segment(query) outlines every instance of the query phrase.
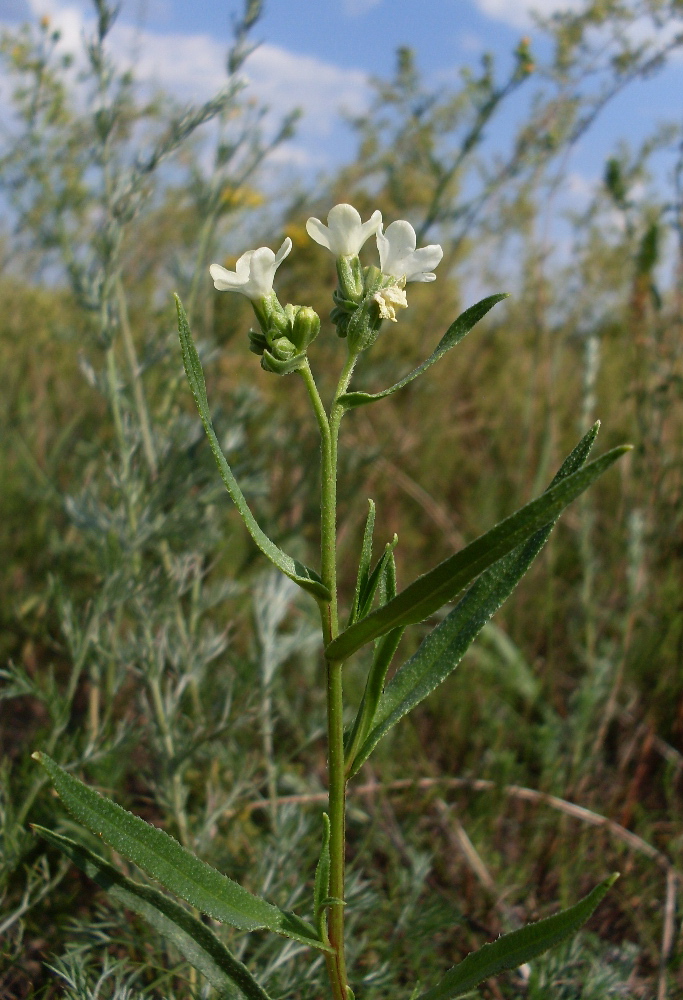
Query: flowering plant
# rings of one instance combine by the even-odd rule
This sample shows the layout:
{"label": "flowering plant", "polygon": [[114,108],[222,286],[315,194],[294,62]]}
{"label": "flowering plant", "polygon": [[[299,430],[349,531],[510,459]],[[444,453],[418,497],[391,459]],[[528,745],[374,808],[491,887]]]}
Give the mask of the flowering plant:
{"label": "flowering plant", "polygon": [[[381,333],[382,324],[408,307],[407,282],[432,282],[443,252],[437,244],[417,249],[415,232],[407,221],[395,221],[383,232],[381,214],[375,211],[365,224],[354,207],[342,204],[330,210],[327,226],[311,217],[306,229],[315,241],[335,254],[338,280],[330,316],[347,351],[330,408],[323,406],[307,353],[320,330],[320,319],[311,307],[280,303],[273,286],[276,271],[292,248],[287,238],[277,254],[265,247],[241,255],[234,272],[213,264],[210,271],[218,290],[237,291],[251,299],[258,326],[248,337],[265,370],[278,375],[299,374],[310,400],[321,439],[321,520],[319,569],[310,568],[287,554],[264,532],[253,515],[223,453],[212,423],[203,373],[183,306],[177,298],[179,333],[185,371],[221,477],[255,544],[277,569],[313,597],[319,608],[326,672],[329,808],[322,818],[322,843],[309,901],[301,915],[277,908],[193,855],[171,837],[88,788],[44,754],[35,755],[75,818],[126,858],[202,914],[246,932],[260,928],[290,938],[325,958],[333,1000],[353,1000],[345,953],[345,804],[347,787],[387,733],[452,673],[483,626],[512,592],[542,548],[561,512],[625,452],[623,446],[587,463],[598,429],[597,423],[575,447],[543,494],[399,591],[394,557],[395,537],[372,563],[375,506],[371,501],[360,553],[355,592],[345,627],[340,625],[337,585],[336,493],[339,428],[345,413],[396,393],[447,354],[505,295],[491,295],[468,309],[453,322],[427,359],[393,386],[374,393],[350,390],[355,365]],[[156,889],[133,881],[87,847],[49,830],[39,832],[121,902],[160,929],[223,996],[268,1000],[265,988],[205,922]],[[529,961],[582,927],[617,876],[609,877],[570,909],[504,936],[466,957],[438,983],[418,995],[423,1000],[448,1000],[465,995],[487,978]],[[368,644],[373,644],[364,693],[351,724],[345,727],[344,662]],[[456,601],[410,657],[388,677],[405,629],[428,618]],[[380,265],[362,266],[358,253],[374,234]]]}

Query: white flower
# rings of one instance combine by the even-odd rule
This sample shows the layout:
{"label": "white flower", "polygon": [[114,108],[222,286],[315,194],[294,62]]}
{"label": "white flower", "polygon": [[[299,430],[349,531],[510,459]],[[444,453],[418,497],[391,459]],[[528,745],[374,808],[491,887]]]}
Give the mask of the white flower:
{"label": "white flower", "polygon": [[333,207],[328,214],[328,227],[321,223],[319,219],[312,217],[306,223],[307,232],[314,241],[330,250],[337,256],[356,256],[366,241],[380,229],[382,222],[381,212],[377,209],[368,221],[363,224],[357,210],[349,204],[340,204]]}
{"label": "white flower", "polygon": [[403,286],[392,285],[381,289],[374,294],[373,298],[379,307],[379,315],[381,319],[387,319],[393,322],[397,322],[396,315],[396,309],[407,308],[407,298]]}
{"label": "white flower", "polygon": [[236,262],[236,270],[232,272],[217,264],[210,265],[210,271],[216,289],[240,292],[254,301],[270,296],[273,290],[273,281],[276,270],[292,249],[292,241],[288,236],[277,253],[266,247],[244,253]]}
{"label": "white flower", "polygon": [[430,245],[417,250],[415,230],[409,222],[401,220],[391,223],[384,234],[379,227],[376,237],[380,258],[380,268],[384,274],[398,278],[405,276],[406,281],[429,282],[435,280],[436,275],[431,271],[439,264],[444,254],[440,245]]}

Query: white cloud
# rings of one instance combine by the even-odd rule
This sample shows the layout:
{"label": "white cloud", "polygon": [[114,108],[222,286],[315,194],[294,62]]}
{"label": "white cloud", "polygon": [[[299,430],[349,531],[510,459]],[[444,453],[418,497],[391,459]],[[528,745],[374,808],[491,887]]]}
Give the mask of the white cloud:
{"label": "white cloud", "polygon": [[530,13],[534,12],[546,16],[561,10],[576,10],[581,8],[583,0],[475,0],[476,4],[484,14],[490,17],[507,23],[515,27],[528,28],[534,23]]}
{"label": "white cloud", "polygon": [[357,113],[366,106],[369,96],[368,76],[360,70],[347,70],[310,56],[303,56],[275,46],[262,45],[250,57],[245,67],[246,73],[252,84],[255,92],[275,110],[282,113],[298,105],[304,110],[309,124],[313,126],[323,134],[329,134],[339,110],[344,108]]}
{"label": "white cloud", "polygon": [[[243,67],[242,74],[248,83],[247,96],[252,95],[270,108],[270,121],[273,126],[286,114],[298,106],[305,113],[286,155],[292,163],[304,157],[320,166],[324,163],[318,138],[328,137],[340,123],[340,110],[345,109],[357,113],[367,105],[370,94],[367,75],[360,70],[343,68],[315,57],[296,53],[274,45],[263,44],[252,53]],[[204,34],[185,34],[144,30],[123,22],[116,24],[110,38],[111,51],[121,64],[133,68],[138,82],[163,89],[182,101],[200,101],[208,98],[227,83],[225,63],[227,44]],[[27,0],[35,17],[47,14],[62,33],[62,47],[75,54],[82,50],[82,36],[92,30],[93,21],[79,0]],[[362,1],[367,8],[382,0],[351,0],[358,6]]]}

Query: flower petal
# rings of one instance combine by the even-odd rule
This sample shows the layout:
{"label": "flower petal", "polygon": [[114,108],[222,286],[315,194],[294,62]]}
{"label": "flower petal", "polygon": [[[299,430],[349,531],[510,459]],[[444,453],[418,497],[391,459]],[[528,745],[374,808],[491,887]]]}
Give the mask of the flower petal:
{"label": "flower petal", "polygon": [[362,236],[362,226],[360,214],[353,206],[347,203],[342,203],[333,207],[328,214],[328,223],[330,234],[330,247],[337,256],[356,255],[363,243]]}
{"label": "flower petal", "polygon": [[306,228],[307,232],[312,239],[320,245],[328,249],[332,249],[330,245],[329,236],[330,230],[320,220],[314,217],[310,217],[306,223]]}
{"label": "flower petal", "polygon": [[275,271],[275,256],[271,248],[263,247],[252,252],[248,284],[245,288],[245,292],[252,300],[268,296],[272,291],[272,284]]}
{"label": "flower petal", "polygon": [[410,223],[404,220],[398,220],[390,225],[384,234],[380,229],[376,236],[380,260],[380,266],[383,273],[393,277],[405,277],[406,281],[435,281],[435,275],[429,271],[438,265],[443,255],[443,249],[437,245],[431,245],[417,250],[415,230]]}
{"label": "flower petal", "polygon": [[246,283],[237,274],[217,264],[211,264],[209,270],[215,286],[216,290],[241,290],[241,286]]}
{"label": "flower petal", "polygon": [[292,240],[288,237],[286,237],[282,245],[275,256],[274,260],[275,268],[279,267],[280,263],[288,256],[292,248]]}
{"label": "flower petal", "polygon": [[406,273],[406,281],[434,281],[436,276],[426,277],[429,272],[439,264],[443,257],[443,248],[439,245],[429,245],[413,252],[409,262],[410,268]]}

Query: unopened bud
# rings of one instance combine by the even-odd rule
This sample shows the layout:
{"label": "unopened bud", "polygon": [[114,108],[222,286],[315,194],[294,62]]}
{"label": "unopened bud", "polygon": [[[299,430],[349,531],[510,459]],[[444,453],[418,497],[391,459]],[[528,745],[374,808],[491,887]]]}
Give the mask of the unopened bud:
{"label": "unopened bud", "polygon": [[289,337],[292,342],[300,352],[305,351],[306,349],[318,335],[320,328],[320,319],[316,312],[310,307],[301,307],[296,314]]}
{"label": "unopened bud", "polygon": [[271,354],[277,359],[283,361],[291,360],[298,353],[296,346],[286,337],[279,337],[273,341],[269,349]]}

